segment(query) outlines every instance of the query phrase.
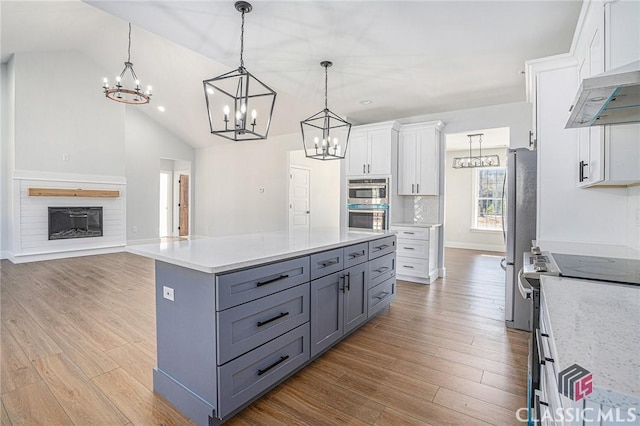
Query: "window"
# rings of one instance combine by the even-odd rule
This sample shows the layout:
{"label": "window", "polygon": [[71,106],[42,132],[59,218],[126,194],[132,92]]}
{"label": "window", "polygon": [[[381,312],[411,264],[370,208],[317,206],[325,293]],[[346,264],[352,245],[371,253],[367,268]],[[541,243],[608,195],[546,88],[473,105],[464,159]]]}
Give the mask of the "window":
{"label": "window", "polygon": [[475,201],[474,228],[484,230],[502,230],[503,210],[503,190],[506,190],[506,168],[476,168],[476,182],[474,195]]}

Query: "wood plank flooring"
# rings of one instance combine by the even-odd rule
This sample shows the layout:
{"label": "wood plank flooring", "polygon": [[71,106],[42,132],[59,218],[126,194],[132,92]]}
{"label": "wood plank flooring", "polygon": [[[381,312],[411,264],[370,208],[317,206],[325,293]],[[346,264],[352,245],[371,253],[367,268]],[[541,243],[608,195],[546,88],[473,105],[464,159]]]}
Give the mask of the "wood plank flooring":
{"label": "wood plank flooring", "polygon": [[[399,281],[392,306],[317,360],[230,420],[229,425],[430,425],[518,424],[514,411],[525,406],[528,333],[504,328],[504,277],[497,254],[447,248],[446,255],[447,277],[429,286]],[[113,254],[15,265],[3,260],[0,266],[1,313],[0,418],[1,425],[188,425],[193,423],[152,390],[152,369],[156,363],[155,332],[154,275],[152,260],[126,253]]]}

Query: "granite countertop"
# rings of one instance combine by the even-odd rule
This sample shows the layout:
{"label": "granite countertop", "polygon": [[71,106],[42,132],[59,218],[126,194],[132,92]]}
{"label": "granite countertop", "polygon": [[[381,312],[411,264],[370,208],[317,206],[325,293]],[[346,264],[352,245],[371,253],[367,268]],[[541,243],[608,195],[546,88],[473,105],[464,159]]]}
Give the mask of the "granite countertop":
{"label": "granite countertop", "polygon": [[557,371],[561,371],[575,363],[592,372],[594,388],[593,393],[585,398],[611,407],[621,407],[640,404],[640,287],[549,276],[541,276],[541,289],[557,354]]}
{"label": "granite countertop", "polygon": [[404,227],[412,227],[427,228],[438,227],[442,225],[438,223],[426,223],[406,222],[395,222],[397,223],[392,223],[391,226]]}
{"label": "granite countertop", "polygon": [[183,240],[150,244],[128,246],[127,251],[136,254],[184,267],[208,273],[220,273],[277,261],[321,251],[372,240],[396,233],[392,231],[358,231],[335,228],[316,228],[311,230],[297,231],[285,231]]}

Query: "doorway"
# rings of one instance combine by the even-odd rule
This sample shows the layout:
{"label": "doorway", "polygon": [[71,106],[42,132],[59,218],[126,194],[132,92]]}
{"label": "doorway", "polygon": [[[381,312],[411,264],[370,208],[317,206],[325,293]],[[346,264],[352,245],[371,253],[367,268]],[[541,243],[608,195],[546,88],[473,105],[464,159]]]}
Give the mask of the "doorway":
{"label": "doorway", "polygon": [[311,172],[309,169],[296,166],[291,166],[289,176],[290,180],[289,191],[289,229],[293,230],[310,229],[310,176]]}
{"label": "doorway", "polygon": [[159,238],[169,238],[186,237],[190,235],[191,223],[191,213],[190,209],[192,193],[191,192],[191,163],[187,161],[167,159],[161,159],[159,176],[160,180],[159,207]]}

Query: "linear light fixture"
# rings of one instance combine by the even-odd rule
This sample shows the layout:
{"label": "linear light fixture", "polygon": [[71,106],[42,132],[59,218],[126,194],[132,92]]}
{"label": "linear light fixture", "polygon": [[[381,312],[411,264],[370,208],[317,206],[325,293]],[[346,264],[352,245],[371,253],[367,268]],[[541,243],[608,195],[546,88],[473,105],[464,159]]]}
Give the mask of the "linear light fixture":
{"label": "linear light fixture", "polygon": [[[453,168],[467,168],[490,167],[496,167],[500,165],[500,160],[498,155],[482,155],[482,139],[483,133],[478,134],[471,134],[467,135],[469,138],[469,157],[455,157],[453,161]],[[479,137],[479,156],[472,156],[472,149],[473,137]]]}

